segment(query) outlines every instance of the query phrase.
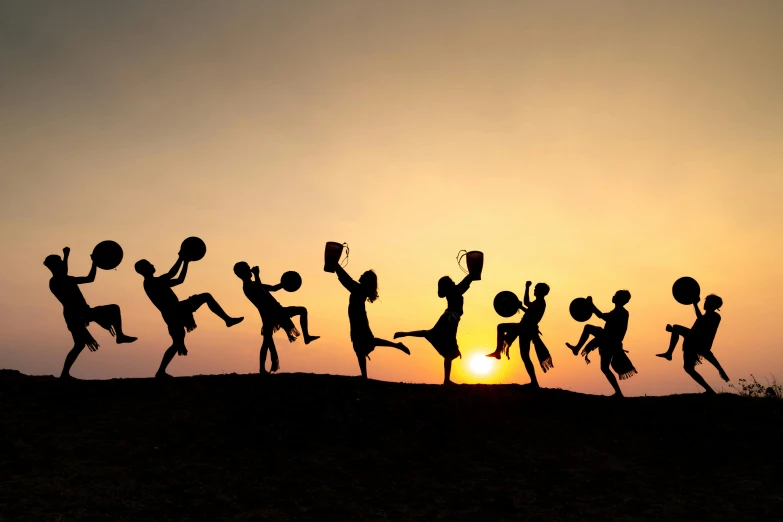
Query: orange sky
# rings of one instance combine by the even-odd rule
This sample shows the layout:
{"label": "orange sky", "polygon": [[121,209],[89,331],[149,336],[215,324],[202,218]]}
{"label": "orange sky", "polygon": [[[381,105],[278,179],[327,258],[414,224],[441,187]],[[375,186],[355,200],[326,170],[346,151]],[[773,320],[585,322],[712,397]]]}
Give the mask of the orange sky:
{"label": "orange sky", "polygon": [[[172,375],[256,371],[260,322],[230,268],[238,259],[261,265],[262,278],[273,283],[285,269],[299,270],[305,282],[300,292],[277,294],[283,304],[309,307],[313,332],[324,337],[308,347],[276,337],[283,371],[355,374],[359,371],[348,339],[347,292],[321,267],[324,241],[349,242],[351,275],[373,267],[379,275],[381,299],[367,308],[375,335],[433,326],[446,303],[435,295],[438,277],[461,275],[454,258],[459,249],[480,249],[486,254],[484,278],[468,292],[458,341],[466,358],[454,365],[457,382],[528,382],[517,351],[483,378],[469,372],[468,357],[491,347],[498,318],[491,299],[504,288],[521,294],[526,280],[549,282],[552,290],[541,326],[556,368],[540,378],[542,385],[595,393],[611,392],[596,363],[588,367],[562,345],[577,338],[581,328],[566,312],[571,298],[591,294],[600,308],[608,308],[615,289],[632,291],[626,348],[640,373],[622,386],[631,395],[698,391],[680,365],[653,357],[667,345],[666,322],[693,323],[692,311],[671,299],[671,283],[686,274],[725,300],[714,350],[731,377],[783,375],[779,328],[783,175],[783,4],[775,1],[596,2],[444,1],[423,2],[101,2],[88,6],[21,2],[0,4],[0,228],[3,240],[0,255],[0,366],[37,374],[58,374],[71,343],[56,299],[48,292],[44,256],[72,247],[71,274],[87,273],[91,248],[102,239],[115,239],[127,256],[117,271],[99,272],[96,283],[82,287],[91,305],[118,303],[135,344],[115,347],[107,333],[93,326],[101,351],[81,355],[72,373],[84,378],[152,376],[169,341],[160,315],[146,297],[132,263],[145,256],[163,271],[173,263],[182,238],[197,234],[208,243],[207,257],[192,266],[179,296],[210,291],[230,313],[247,316],[243,324],[228,330],[205,309],[195,316],[200,327],[187,339],[190,355],[172,362]],[[371,378],[434,383],[442,379],[442,360],[425,340],[409,340],[412,356],[378,348],[368,366]],[[709,383],[721,386],[713,367],[700,366]]]}

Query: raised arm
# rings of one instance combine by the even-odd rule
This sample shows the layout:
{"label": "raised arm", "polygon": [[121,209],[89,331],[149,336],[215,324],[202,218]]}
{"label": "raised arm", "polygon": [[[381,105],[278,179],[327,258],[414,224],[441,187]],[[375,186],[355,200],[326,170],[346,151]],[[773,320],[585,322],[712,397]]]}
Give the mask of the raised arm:
{"label": "raised arm", "polygon": [[598,317],[602,319],[606,318],[605,317],[605,314],[598,309],[593,302],[591,296],[588,296],[587,298],[591,307],[592,307],[593,313]]}
{"label": "raised arm", "polygon": [[168,272],[159,277],[163,279],[171,279],[175,277],[177,273],[180,269],[184,262],[182,257],[178,255],[178,258],[176,262]]}
{"label": "raised arm", "polygon": [[532,283],[531,281],[527,281],[526,284],[523,301],[524,305],[529,307],[530,305],[529,294],[529,290]]}
{"label": "raised arm", "polygon": [[182,269],[178,277],[170,280],[169,285],[172,287],[182,284],[185,280],[189,264],[190,263],[186,261],[182,262],[181,257],[179,261],[182,265]]}
{"label": "raised arm", "polygon": [[699,308],[698,303],[700,301],[697,301],[697,302],[693,304],[695,313],[697,317],[698,318],[702,317],[703,314]]}
{"label": "raised arm", "polygon": [[467,274],[460,283],[456,285],[455,290],[459,295],[463,294],[469,289],[470,285],[474,278],[469,274]]}
{"label": "raised arm", "polygon": [[91,283],[95,280],[97,269],[94,260],[91,267],[91,268],[87,276],[81,277],[73,277],[72,280],[77,284],[82,284]]}
{"label": "raised arm", "polygon": [[343,267],[338,265],[335,271],[337,275],[338,279],[345,288],[350,292],[357,291],[361,289],[361,284],[351,278],[351,276],[345,271]]}
{"label": "raised arm", "polygon": [[70,248],[68,247],[64,247],[63,250],[63,262],[65,274],[67,275],[68,271],[68,261],[70,252]]}

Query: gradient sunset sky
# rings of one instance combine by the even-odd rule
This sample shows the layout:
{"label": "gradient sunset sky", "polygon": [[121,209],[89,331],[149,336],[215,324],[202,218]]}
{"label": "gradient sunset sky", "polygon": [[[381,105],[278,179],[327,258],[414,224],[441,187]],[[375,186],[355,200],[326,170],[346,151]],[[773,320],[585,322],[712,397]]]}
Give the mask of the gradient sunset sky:
{"label": "gradient sunset sky", "polygon": [[[135,344],[116,346],[108,333],[93,325],[101,350],[83,353],[72,370],[78,378],[151,377],[170,341],[160,315],[147,298],[132,263],[146,257],[163,272],[174,263],[181,239],[196,234],[209,246],[206,258],[192,265],[179,297],[210,291],[230,314],[246,316],[245,322],[229,330],[205,309],[195,315],[200,328],[187,337],[189,356],[175,358],[168,370],[174,375],[257,372],[260,320],[230,268],[241,259],[260,266],[263,281],[275,284],[284,270],[297,270],[305,280],[300,292],[276,294],[283,305],[304,305],[310,310],[312,332],[323,338],[308,346],[276,336],[283,371],[358,375],[347,319],[348,295],[333,275],[322,272],[325,241],[348,242],[352,251],[347,271],[356,277],[370,267],[379,274],[380,300],[366,307],[376,336],[390,338],[396,330],[431,328],[446,305],[435,292],[439,276],[462,277],[454,257],[461,248],[485,252],[484,277],[467,292],[459,339],[464,359],[455,363],[455,382],[528,382],[516,347],[484,377],[471,372],[468,360],[493,346],[498,318],[491,301],[500,289],[523,293],[525,280],[548,282],[552,289],[541,328],[556,368],[539,378],[543,386],[606,394],[612,391],[598,367],[570,354],[563,343],[577,339],[583,325],[569,318],[568,302],[591,294],[599,308],[610,309],[612,293],[624,287],[632,292],[626,347],[640,374],[621,385],[628,395],[697,392],[699,387],[683,372],[680,353],[671,364],[655,357],[668,343],[665,323],[692,324],[694,312],[672,300],[671,284],[685,274],[725,299],[714,351],[732,378],[783,376],[781,332],[783,205],[783,1],[328,1],[0,2],[0,231],[0,366],[32,374],[58,374],[72,342],[59,304],[49,291],[44,256],[71,246],[71,275],[85,275],[94,244],[110,238],[124,246],[125,259],[117,271],[99,271],[96,282],[82,287],[90,305],[120,304],[127,333],[141,337]],[[425,340],[410,339],[411,356],[380,347],[370,356],[369,377],[386,380],[434,383],[442,380],[442,359]],[[698,367],[711,385],[722,384],[711,365]]]}

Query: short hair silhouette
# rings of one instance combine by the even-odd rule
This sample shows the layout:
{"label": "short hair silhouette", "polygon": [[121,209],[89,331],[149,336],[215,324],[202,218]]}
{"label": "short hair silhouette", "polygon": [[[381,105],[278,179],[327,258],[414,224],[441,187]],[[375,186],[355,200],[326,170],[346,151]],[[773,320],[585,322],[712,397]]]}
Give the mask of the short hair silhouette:
{"label": "short hair silhouette", "polygon": [[538,283],[535,287],[534,291],[534,295],[543,297],[549,294],[550,290],[550,288],[548,284],[544,283]]}
{"label": "short hair silhouette", "polygon": [[134,266],[135,271],[141,275],[145,275],[149,274],[154,273],[154,267],[147,259],[143,259],[136,262]]}
{"label": "short hair silhouette", "polygon": [[627,290],[618,290],[615,295],[616,295],[618,299],[618,303],[616,304],[624,305],[628,303],[630,301],[631,297],[631,293]]}
{"label": "short hair silhouette", "polygon": [[714,294],[710,294],[705,298],[704,305],[705,309],[715,310],[720,309],[723,305],[723,300],[718,296]]}
{"label": "short hair silhouette", "polygon": [[235,263],[233,268],[234,274],[241,279],[245,279],[251,276],[251,271],[250,267],[248,263],[243,261]]}
{"label": "short hair silhouette", "polygon": [[377,274],[372,270],[368,270],[361,275],[359,279],[359,283],[363,285],[367,289],[367,293],[368,297],[367,300],[371,303],[375,302],[379,297],[378,290],[378,285]]}

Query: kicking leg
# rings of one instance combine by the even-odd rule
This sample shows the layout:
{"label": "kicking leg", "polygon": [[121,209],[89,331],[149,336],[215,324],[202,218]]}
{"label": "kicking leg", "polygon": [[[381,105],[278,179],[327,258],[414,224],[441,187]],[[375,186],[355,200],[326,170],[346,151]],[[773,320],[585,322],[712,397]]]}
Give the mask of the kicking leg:
{"label": "kicking leg", "polygon": [[497,334],[496,351],[486,355],[488,357],[493,357],[499,360],[503,351],[507,349],[513,343],[513,339],[509,342],[507,342],[509,334],[517,334],[519,325],[518,323],[502,323],[497,325]]}
{"label": "kicking leg", "polygon": [[577,344],[573,345],[566,343],[566,346],[575,354],[573,355],[578,355],[579,351],[584,345],[587,341],[590,335],[592,335],[597,338],[603,330],[602,328],[597,326],[588,324],[584,328],[580,338]]}
{"label": "kicking leg", "polygon": [[116,344],[131,343],[137,340],[137,338],[124,334],[122,327],[121,311],[119,306],[115,304],[101,306],[95,307],[90,310],[92,318],[102,327],[107,330],[113,335],[116,335]]}
{"label": "kicking leg", "polygon": [[320,336],[313,336],[309,334],[308,321],[308,313],[306,307],[300,307],[297,306],[293,307],[286,307],[285,309],[289,315],[289,317],[300,316],[300,324],[301,326],[305,344],[307,344],[320,338]]}
{"label": "kicking leg", "polygon": [[709,353],[703,355],[702,357],[709,362],[718,369],[720,376],[724,381],[729,382],[730,380],[728,376],[712,352],[707,352]]}
{"label": "kicking leg", "polygon": [[382,346],[385,347],[390,347],[398,349],[409,355],[410,355],[410,350],[402,343],[397,342],[397,343],[378,338],[374,338],[374,343],[376,347]]}
{"label": "kicking leg", "polygon": [[520,354],[527,372],[530,378],[530,386],[534,388],[538,388],[540,387],[536,377],[535,368],[530,356],[530,341],[523,342],[521,339],[519,344],[520,348]]}
{"label": "kicking leg", "polygon": [[209,293],[201,293],[188,298],[187,302],[190,307],[192,312],[195,312],[201,305],[206,304],[213,313],[225,321],[227,327],[230,327],[241,322],[243,317],[234,318],[228,315],[217,302]]}
{"label": "kicking leg", "polygon": [[616,378],[611,370],[611,357],[601,356],[601,361],[600,366],[602,371],[613,388],[615,392],[614,396],[620,397],[624,396],[623,395],[620,388]]}
{"label": "kicking leg", "polygon": [[666,352],[660,354],[656,354],[656,356],[672,361],[672,356],[680,337],[685,338],[691,330],[680,325],[666,325],[666,331],[671,333],[670,341],[668,349]]}
{"label": "kicking leg", "polygon": [[82,342],[75,341],[73,348],[69,352],[66,357],[63,369],[60,378],[65,379],[72,378],[69,372],[71,368],[80,354],[82,352],[86,345]]}
{"label": "kicking leg", "polygon": [[394,334],[394,339],[402,337],[426,337],[430,330],[418,330],[420,331],[398,332]]}

